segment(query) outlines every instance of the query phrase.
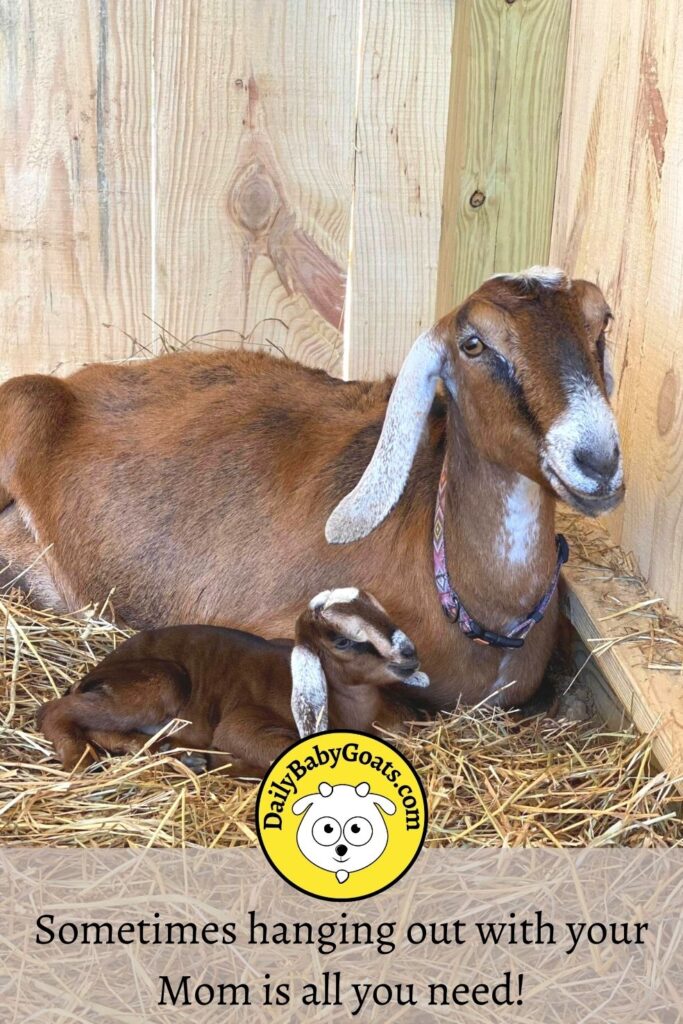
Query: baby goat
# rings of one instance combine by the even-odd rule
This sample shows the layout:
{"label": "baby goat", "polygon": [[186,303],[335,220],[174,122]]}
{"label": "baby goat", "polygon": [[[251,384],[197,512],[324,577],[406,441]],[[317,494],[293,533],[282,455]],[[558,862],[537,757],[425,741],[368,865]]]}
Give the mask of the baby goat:
{"label": "baby goat", "polygon": [[207,758],[188,758],[192,767],[231,764],[233,775],[261,775],[282,751],[300,737],[332,727],[372,732],[374,724],[396,728],[406,716],[399,693],[384,690],[397,682],[425,688],[430,680],[419,668],[416,650],[408,637],[391,622],[382,606],[369,593],[350,588],[326,591],[316,596],[296,621],[294,644],[287,640],[267,641],[254,635],[222,627],[188,625],[143,631],[129,639],[77,682],[65,696],[45,704],[38,713],[38,726],[51,742],[66,769],[96,761],[87,744],[91,743],[109,752],[134,752],[149,742],[149,738],[177,717],[190,722],[173,735],[173,746],[211,751]]}

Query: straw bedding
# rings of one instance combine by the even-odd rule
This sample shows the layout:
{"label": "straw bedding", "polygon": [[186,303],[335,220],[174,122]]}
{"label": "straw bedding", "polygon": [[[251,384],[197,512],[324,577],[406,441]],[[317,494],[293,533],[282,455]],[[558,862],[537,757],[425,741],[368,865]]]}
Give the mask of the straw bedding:
{"label": "straw bedding", "polygon": [[[79,847],[106,846],[149,847],[231,847],[253,844],[256,784],[232,781],[219,771],[198,777],[167,753],[107,759],[101,769],[70,775],[61,770],[48,743],[36,732],[34,718],[39,704],[60,693],[89,666],[119,643],[127,634],[108,620],[105,609],[68,617],[34,609],[18,592],[0,599],[0,843]],[[496,710],[480,708],[444,715],[432,722],[412,725],[406,737],[389,737],[408,755],[419,772],[428,795],[430,814],[429,845],[465,844],[479,846],[683,846],[679,799],[671,780],[652,769],[650,741],[629,731],[609,731],[597,721],[575,722],[538,717],[524,721]]]}

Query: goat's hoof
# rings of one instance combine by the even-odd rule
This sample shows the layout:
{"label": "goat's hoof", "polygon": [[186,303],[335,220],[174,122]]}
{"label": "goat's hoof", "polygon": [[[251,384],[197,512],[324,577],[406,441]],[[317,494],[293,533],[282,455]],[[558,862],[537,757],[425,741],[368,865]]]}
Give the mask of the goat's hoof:
{"label": "goat's hoof", "polygon": [[69,751],[59,755],[63,770],[69,773],[77,772],[80,773],[92,770],[94,765],[99,765],[99,760],[90,748],[85,748],[73,752]]}
{"label": "goat's hoof", "polygon": [[186,751],[179,756],[179,760],[186,766],[198,774],[205,773],[208,769],[208,757],[206,754],[194,751]]}

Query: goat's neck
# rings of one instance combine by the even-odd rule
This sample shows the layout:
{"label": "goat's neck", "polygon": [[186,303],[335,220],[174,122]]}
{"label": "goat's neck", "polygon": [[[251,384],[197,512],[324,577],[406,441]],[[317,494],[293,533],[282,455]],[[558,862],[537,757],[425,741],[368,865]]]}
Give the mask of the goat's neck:
{"label": "goat's neck", "polygon": [[504,631],[530,610],[541,597],[549,583],[556,559],[554,535],[554,499],[539,485],[514,471],[487,461],[479,454],[468,435],[457,409],[450,409],[448,415],[447,434],[448,456],[448,482],[445,513],[445,538],[448,569],[452,584],[468,611],[488,628]]}
{"label": "goat's neck", "polygon": [[330,728],[337,728],[341,726],[367,731],[373,722],[378,720],[382,715],[384,704],[379,688],[374,685],[365,684],[349,685],[342,680],[338,681],[328,675],[328,715]]}

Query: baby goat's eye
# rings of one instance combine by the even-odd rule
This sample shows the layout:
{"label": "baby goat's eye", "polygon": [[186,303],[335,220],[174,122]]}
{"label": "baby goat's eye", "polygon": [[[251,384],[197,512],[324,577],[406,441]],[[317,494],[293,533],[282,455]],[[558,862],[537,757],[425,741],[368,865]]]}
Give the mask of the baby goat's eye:
{"label": "baby goat's eye", "polygon": [[341,650],[345,650],[350,649],[353,645],[353,641],[347,638],[341,636],[336,638],[333,642],[335,649]]}
{"label": "baby goat's eye", "polygon": [[476,336],[471,336],[463,341],[460,346],[463,353],[470,358],[478,357],[483,352],[486,347],[480,338]]}

